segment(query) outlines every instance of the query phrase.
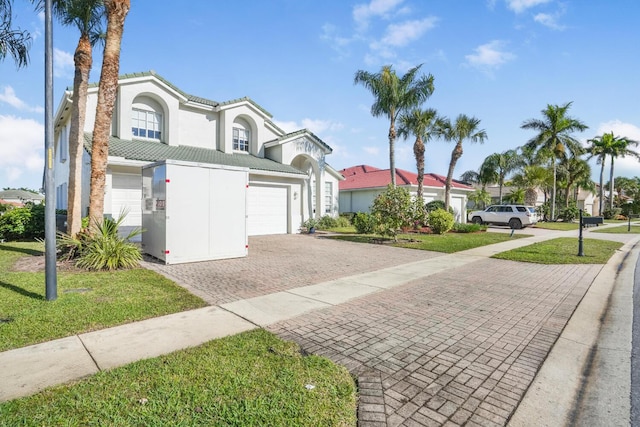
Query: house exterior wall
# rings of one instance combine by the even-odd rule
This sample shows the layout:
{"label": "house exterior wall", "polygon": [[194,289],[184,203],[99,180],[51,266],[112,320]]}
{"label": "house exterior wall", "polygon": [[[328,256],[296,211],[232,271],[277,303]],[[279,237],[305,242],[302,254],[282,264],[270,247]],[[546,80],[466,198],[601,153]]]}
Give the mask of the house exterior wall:
{"label": "house exterior wall", "polygon": [[[317,216],[325,215],[325,192],[327,184],[331,185],[333,196],[330,214],[338,215],[339,190],[338,183],[341,177],[335,171],[326,169],[325,156],[331,150],[324,143],[303,136],[296,140],[289,140],[265,150],[264,144],[286,136],[270,123],[270,115],[251,101],[244,99],[217,105],[210,101],[201,102],[186,95],[156,76],[148,74],[121,79],[115,104],[112,125],[112,135],[125,141],[134,139],[132,132],[132,108],[137,104],[144,104],[162,113],[161,138],[157,143],[173,146],[184,145],[216,150],[243,157],[248,153],[233,151],[233,132],[234,122],[240,122],[250,130],[249,154],[259,157],[266,157],[278,162],[298,168],[295,159],[303,156],[313,174],[296,178],[289,174],[283,174],[255,171],[250,174],[250,181],[257,184],[286,187],[288,196],[288,233],[298,232],[301,223],[314,213],[309,210],[310,184],[313,176]],[[57,207],[65,209],[69,174],[68,158],[62,158],[61,140],[68,138],[70,115],[67,111],[71,106],[69,93],[65,93],[57,115],[59,119],[55,126],[56,150],[55,180],[61,194],[65,192],[65,198],[61,197]],[[113,180],[122,181],[123,175],[142,176],[141,168],[146,162],[113,157],[109,157],[105,186],[104,215],[118,216],[113,203]],[[84,152],[83,159],[82,200],[83,216],[88,213],[90,181],[90,153]],[[91,86],[88,92],[85,132],[93,132],[97,104],[98,86]]]}

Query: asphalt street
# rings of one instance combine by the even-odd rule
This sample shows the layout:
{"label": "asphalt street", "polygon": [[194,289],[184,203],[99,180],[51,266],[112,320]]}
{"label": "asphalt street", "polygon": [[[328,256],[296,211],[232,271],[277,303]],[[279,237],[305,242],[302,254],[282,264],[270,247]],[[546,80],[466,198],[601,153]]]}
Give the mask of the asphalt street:
{"label": "asphalt street", "polygon": [[633,318],[632,341],[631,376],[631,426],[640,426],[640,256],[636,264],[634,279],[633,302]]}

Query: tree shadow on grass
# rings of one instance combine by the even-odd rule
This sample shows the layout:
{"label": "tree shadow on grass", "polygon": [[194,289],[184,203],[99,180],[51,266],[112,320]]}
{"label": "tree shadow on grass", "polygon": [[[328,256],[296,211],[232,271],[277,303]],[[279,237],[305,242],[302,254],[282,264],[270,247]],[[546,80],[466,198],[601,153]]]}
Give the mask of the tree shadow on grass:
{"label": "tree shadow on grass", "polygon": [[6,244],[0,244],[0,250],[16,252],[34,256],[39,256],[44,255],[44,251],[35,249],[18,247]]}
{"label": "tree shadow on grass", "polygon": [[24,296],[38,300],[43,300],[44,296],[40,294],[29,291],[22,288],[9,283],[3,282],[5,281],[0,281],[0,288],[4,288],[17,293]]}

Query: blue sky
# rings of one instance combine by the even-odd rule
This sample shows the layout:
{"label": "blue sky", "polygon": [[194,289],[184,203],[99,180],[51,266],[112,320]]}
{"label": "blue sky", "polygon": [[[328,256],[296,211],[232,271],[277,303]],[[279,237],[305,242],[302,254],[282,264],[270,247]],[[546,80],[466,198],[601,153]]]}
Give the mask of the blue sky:
{"label": "blue sky", "polygon": [[[640,141],[640,86],[638,82],[640,33],[637,29],[640,4],[637,0],[351,0],[246,0],[241,3],[218,0],[192,0],[187,3],[145,0],[134,0],[124,28],[120,74],[154,70],[187,93],[221,102],[247,95],[271,113],[275,122],[287,131],[307,127],[335,149],[327,160],[336,170],[362,163],[388,169],[388,120],[371,116],[372,95],[363,87],[353,85],[354,72],[361,69],[377,73],[384,64],[392,64],[399,74],[418,64],[435,78],[435,92],[425,105],[452,119],[460,113],[478,117],[489,138],[483,145],[464,143],[464,154],[457,164],[454,176],[478,167],[486,156],[522,145],[534,134],[519,128],[524,120],[538,117],[547,104],[573,103],[569,113],[589,125],[588,131],[574,135],[583,141],[608,131]],[[18,70],[10,57],[0,64],[0,187],[26,187],[38,189],[41,185],[44,147],[44,22],[26,1],[14,0],[14,24],[33,33],[30,67]],[[58,106],[65,88],[73,84],[73,52],[78,40],[77,30],[54,25],[54,107]],[[427,145],[426,171],[446,175],[452,144],[436,140]],[[396,142],[397,167],[415,171],[411,140]],[[640,162],[631,158],[616,161],[616,176],[640,176]],[[91,81],[98,82],[102,50],[96,49]],[[600,169],[592,161],[593,175],[595,180]]]}

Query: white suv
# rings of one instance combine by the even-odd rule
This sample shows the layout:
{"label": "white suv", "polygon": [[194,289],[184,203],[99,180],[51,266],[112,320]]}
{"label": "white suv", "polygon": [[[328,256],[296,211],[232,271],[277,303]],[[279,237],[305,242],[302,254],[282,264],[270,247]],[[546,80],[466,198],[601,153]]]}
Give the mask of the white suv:
{"label": "white suv", "polygon": [[492,205],[481,211],[474,211],[469,214],[470,221],[477,224],[492,224],[507,225],[514,229],[520,229],[523,227],[534,225],[538,222],[538,217],[535,208],[522,205]]}

